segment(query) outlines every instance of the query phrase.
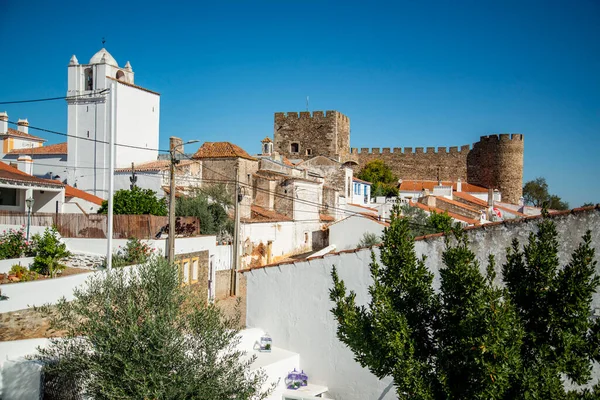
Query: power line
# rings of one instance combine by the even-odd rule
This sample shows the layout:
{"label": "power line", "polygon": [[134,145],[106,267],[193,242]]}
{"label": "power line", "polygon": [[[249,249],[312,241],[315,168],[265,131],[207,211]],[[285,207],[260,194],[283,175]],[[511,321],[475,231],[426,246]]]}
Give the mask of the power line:
{"label": "power line", "polygon": [[11,104],[17,104],[28,103],[39,102],[59,100],[64,100],[68,99],[84,97],[88,97],[94,95],[103,94],[111,89],[103,89],[97,93],[77,95],[46,98],[32,99],[22,100],[4,101],[0,102],[0,105]]}
{"label": "power line", "polygon": [[[70,137],[82,140],[94,142],[102,144],[109,144],[109,142],[91,138],[81,137],[73,135],[44,128],[37,127],[29,125],[29,128],[35,130],[67,137]],[[169,150],[157,149],[138,146],[116,143],[114,143],[115,146],[119,146],[121,147],[137,149],[153,151],[164,152],[169,152]],[[14,125],[18,125],[15,121],[7,121]]]}

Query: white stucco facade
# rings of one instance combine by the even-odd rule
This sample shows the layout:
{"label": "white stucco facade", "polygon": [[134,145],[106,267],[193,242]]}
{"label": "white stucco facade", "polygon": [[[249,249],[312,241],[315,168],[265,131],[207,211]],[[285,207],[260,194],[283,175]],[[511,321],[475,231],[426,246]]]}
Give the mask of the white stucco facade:
{"label": "white stucco facade", "polygon": [[334,223],[329,226],[329,245],[335,245],[337,251],[357,248],[360,241],[365,233],[370,233],[381,236],[385,227],[384,223],[359,215],[352,215]]}
{"label": "white stucco facade", "polygon": [[69,183],[81,189],[103,198],[107,198],[108,176],[108,143],[110,136],[111,108],[109,88],[114,88],[116,113],[115,118],[116,167],[124,167],[134,163],[156,160],[158,155],[160,100],[160,95],[134,85],[133,72],[128,62],[125,68],[120,68],[115,60],[103,48],[91,59],[89,64],[79,64],[74,55],[68,67],[68,89],[67,93],[68,115],[68,163]]}

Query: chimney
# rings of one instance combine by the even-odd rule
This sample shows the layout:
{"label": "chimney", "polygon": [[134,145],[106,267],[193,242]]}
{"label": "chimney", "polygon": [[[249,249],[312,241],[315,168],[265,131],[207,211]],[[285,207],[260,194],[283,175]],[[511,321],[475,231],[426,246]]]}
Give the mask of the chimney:
{"label": "chimney", "polygon": [[32,175],[33,163],[33,161],[31,157],[26,155],[21,155],[17,160],[19,170],[30,175]]}
{"label": "chimney", "polygon": [[494,190],[491,188],[489,188],[488,191],[488,205],[489,207],[493,207],[494,203]]}
{"label": "chimney", "polygon": [[28,134],[29,124],[28,120],[26,119],[19,119],[17,123],[18,127],[17,126],[18,131]]}
{"label": "chimney", "polygon": [[0,134],[6,134],[8,130],[8,114],[5,112],[0,112]]}
{"label": "chimney", "polygon": [[457,186],[456,191],[458,192],[462,192],[462,182],[460,178],[458,178],[457,182]]}

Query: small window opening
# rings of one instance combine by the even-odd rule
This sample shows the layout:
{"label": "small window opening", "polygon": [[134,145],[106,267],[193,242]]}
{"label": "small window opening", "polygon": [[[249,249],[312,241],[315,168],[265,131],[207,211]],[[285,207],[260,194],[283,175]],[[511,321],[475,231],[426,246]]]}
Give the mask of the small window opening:
{"label": "small window opening", "polygon": [[304,233],[305,239],[305,244],[308,244],[309,237],[308,232],[306,232]]}
{"label": "small window opening", "polygon": [[116,79],[120,81],[125,81],[125,73],[124,75],[123,71],[118,70],[120,71],[117,71],[116,75]]}
{"label": "small window opening", "polygon": [[291,148],[290,152],[293,153],[298,153],[299,151],[299,144],[297,143],[291,143]]}
{"label": "small window opening", "polygon": [[306,149],[306,155],[308,156],[312,155],[312,149]]}
{"label": "small window opening", "polygon": [[86,90],[93,90],[93,73],[92,68],[88,68],[84,70],[85,82],[85,86]]}

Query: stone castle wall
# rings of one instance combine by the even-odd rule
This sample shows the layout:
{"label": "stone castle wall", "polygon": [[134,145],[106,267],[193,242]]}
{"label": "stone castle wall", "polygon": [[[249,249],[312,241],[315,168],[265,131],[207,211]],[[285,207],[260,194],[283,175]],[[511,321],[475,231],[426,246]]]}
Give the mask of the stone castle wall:
{"label": "stone castle wall", "polygon": [[[275,151],[292,159],[308,159],[320,154],[342,162],[351,161],[358,163],[354,168],[355,174],[369,161],[380,159],[390,166],[395,174],[402,179],[425,180],[446,180],[455,181],[459,179],[476,185],[501,190],[503,201],[517,204],[522,194],[523,164],[524,143],[522,134],[506,134],[482,136],[479,142],[458,147],[377,148],[350,149],[350,119],[337,111],[314,111],[312,115],[308,112],[275,113],[274,135]],[[299,143],[299,154],[293,154],[289,152],[292,143]],[[306,149],[312,149],[311,155],[306,155]]]}
{"label": "stone castle wall", "polygon": [[[314,111],[312,115],[308,112],[301,112],[275,113],[274,122],[274,150],[279,153],[291,159],[308,159],[320,155],[332,157],[347,156],[349,152],[350,122],[348,117],[336,111]],[[292,152],[292,144],[298,144],[298,152]]]}

